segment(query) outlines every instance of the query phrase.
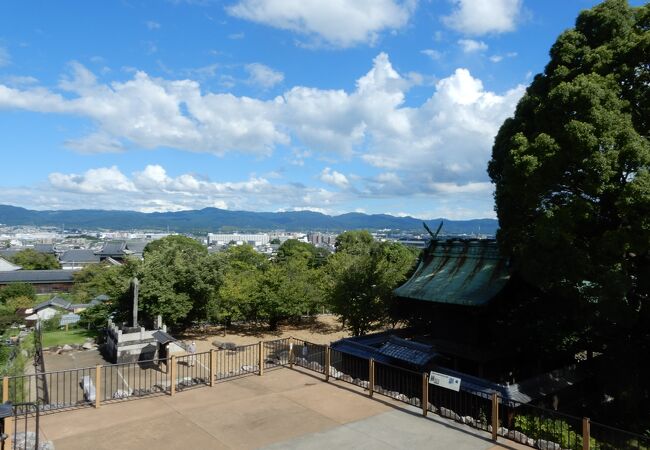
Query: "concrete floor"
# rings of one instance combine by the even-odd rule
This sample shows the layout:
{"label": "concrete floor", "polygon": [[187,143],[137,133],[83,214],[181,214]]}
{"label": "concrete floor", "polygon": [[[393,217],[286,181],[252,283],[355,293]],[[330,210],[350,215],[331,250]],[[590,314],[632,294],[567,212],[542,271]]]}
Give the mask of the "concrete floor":
{"label": "concrete floor", "polygon": [[57,450],[114,449],[225,449],[280,448],[299,449],[363,448],[382,449],[407,448],[478,450],[496,448],[525,448],[513,443],[495,447],[488,435],[434,416],[423,418],[417,409],[379,397],[372,399],[362,390],[350,385],[324,382],[321,377],[297,370],[280,369],[266,372],[262,377],[252,376],[222,382],[212,386],[177,393],[174,397],[164,396],[105,405],[97,409],[86,408],[41,416],[41,430],[43,438],[53,441]]}

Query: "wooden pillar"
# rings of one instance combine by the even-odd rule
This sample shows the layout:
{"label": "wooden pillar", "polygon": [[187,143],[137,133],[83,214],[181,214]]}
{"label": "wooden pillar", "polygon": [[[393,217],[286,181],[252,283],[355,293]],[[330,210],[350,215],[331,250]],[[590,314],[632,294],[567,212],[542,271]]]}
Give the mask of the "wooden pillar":
{"label": "wooden pillar", "polygon": [[583,418],[582,426],[583,430],[583,450],[590,450],[590,419],[585,417],[586,418]]}
{"label": "wooden pillar", "polygon": [[101,372],[102,366],[97,364],[96,368],[95,379],[95,408],[99,408],[101,404]]}
{"label": "wooden pillar", "polygon": [[329,381],[330,373],[330,364],[331,366],[330,357],[330,347],[326,345],[325,350],[325,358],[324,362],[325,376],[325,382]]}
{"label": "wooden pillar", "polygon": [[264,364],[264,342],[260,340],[259,345],[259,376],[263,376]]}
{"label": "wooden pillar", "polygon": [[372,357],[369,361],[369,385],[368,383],[369,396],[372,397],[374,392],[375,372],[374,368],[375,366],[374,362],[375,362],[373,358]]}
{"label": "wooden pillar", "polygon": [[211,386],[215,386],[216,384],[215,380],[216,378],[216,355],[216,350],[211,348],[210,353],[210,381],[209,385]]}
{"label": "wooden pillar", "polygon": [[421,397],[422,412],[423,416],[427,417],[428,407],[428,373],[424,372],[422,375],[422,399]]}
{"label": "wooden pillar", "polygon": [[176,387],[176,375],[177,371],[176,362],[176,358],[173,354],[170,359],[170,364],[168,372],[169,374],[170,390],[170,394],[172,397],[175,393]]}
{"label": "wooden pillar", "polygon": [[496,392],[492,394],[492,440],[497,441],[497,436],[498,436],[497,432],[499,427],[498,412],[498,395]]}
{"label": "wooden pillar", "polygon": [[[4,419],[5,434],[7,434],[7,438],[3,444],[3,448],[9,449],[13,449],[13,415]],[[9,402],[9,377],[5,376],[3,379],[2,388],[3,386],[2,395],[2,399],[3,403]]]}

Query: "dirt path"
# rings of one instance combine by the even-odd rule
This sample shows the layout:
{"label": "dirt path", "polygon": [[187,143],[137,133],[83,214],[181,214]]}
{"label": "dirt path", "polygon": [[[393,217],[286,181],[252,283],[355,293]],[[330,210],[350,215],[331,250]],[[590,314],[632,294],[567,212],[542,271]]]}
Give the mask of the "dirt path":
{"label": "dirt path", "polygon": [[204,331],[196,330],[174,335],[179,339],[185,341],[195,341],[197,346],[197,353],[215,348],[211,343],[216,340],[222,342],[234,343],[236,345],[242,345],[290,337],[300,339],[319,344],[326,344],[350,336],[349,332],[343,329],[335,315],[320,315],[312,318],[304,319],[302,324],[282,325],[274,332],[269,331],[268,327],[234,326],[226,331],[225,336],[221,327],[206,328]]}

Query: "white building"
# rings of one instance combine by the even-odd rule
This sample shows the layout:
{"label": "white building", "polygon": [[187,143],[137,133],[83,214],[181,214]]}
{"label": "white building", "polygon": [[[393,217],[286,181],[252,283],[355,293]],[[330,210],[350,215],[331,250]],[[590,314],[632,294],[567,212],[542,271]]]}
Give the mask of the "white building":
{"label": "white building", "polygon": [[209,245],[225,245],[234,242],[239,245],[244,244],[250,244],[254,246],[260,246],[268,244],[270,240],[269,235],[265,233],[255,234],[246,234],[238,233],[228,234],[208,233],[208,241]]}

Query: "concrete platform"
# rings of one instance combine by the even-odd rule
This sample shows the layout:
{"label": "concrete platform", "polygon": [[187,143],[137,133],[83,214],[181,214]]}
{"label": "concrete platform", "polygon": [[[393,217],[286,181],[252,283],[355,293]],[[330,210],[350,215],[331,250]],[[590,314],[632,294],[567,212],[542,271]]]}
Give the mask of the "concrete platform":
{"label": "concrete platform", "polygon": [[376,449],[410,448],[477,450],[496,448],[523,448],[514,443],[496,447],[487,434],[434,416],[423,418],[417,409],[379,397],[372,399],[362,390],[350,385],[324,382],[321,377],[305,372],[283,368],[266,372],[263,377],[251,376],[222,382],[215,385],[177,393],[174,397],[164,396],[105,405],[98,409],[89,408],[41,416],[41,430],[43,438],[53,441],[57,450],[114,449],[250,449],[254,448],[291,449],[371,448]]}

